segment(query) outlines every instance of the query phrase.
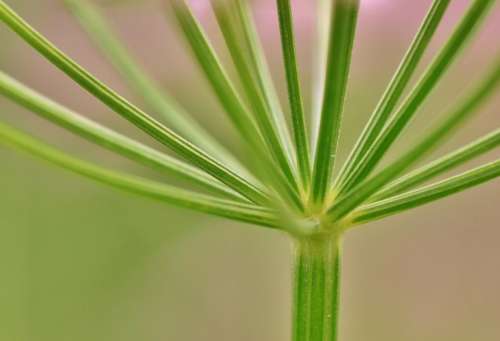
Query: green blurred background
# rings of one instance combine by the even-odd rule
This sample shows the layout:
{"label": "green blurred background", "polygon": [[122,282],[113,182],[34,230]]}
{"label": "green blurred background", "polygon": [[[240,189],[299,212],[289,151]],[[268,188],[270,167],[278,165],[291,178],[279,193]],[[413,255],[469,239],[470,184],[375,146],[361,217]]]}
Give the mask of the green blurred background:
{"label": "green blurred background", "polygon": [[[285,235],[182,210],[108,188],[0,146],[0,340],[53,341],[71,340],[289,340],[290,246]],[[500,181],[496,181],[450,198],[357,230],[346,235],[342,291],[341,340],[500,340]],[[160,0],[100,1],[110,22],[147,71],[226,144],[237,150],[235,136],[165,13]],[[363,0],[348,95],[343,139],[345,150],[351,145],[384,88],[431,1],[395,0]],[[157,147],[151,140],[117,117],[26,46],[19,38],[0,25],[0,68],[47,95],[92,118]],[[480,77],[500,51],[500,7],[498,2],[474,41],[458,59],[394,151],[402,150],[422,131],[438,119],[440,113]],[[6,0],[12,6],[67,53],[133,102],[141,104],[90,42],[59,0]],[[0,97],[0,118],[61,148],[104,165],[173,182],[74,137]],[[260,0],[252,3],[280,95],[285,96],[274,1]],[[304,90],[312,87],[314,2],[296,0],[294,4]],[[471,123],[434,155],[440,155],[500,125],[500,94],[486,104]],[[451,30],[469,1],[455,0],[425,59],[427,64]],[[197,0],[196,9],[224,60],[229,61],[206,0]],[[497,151],[465,167],[500,156]]]}

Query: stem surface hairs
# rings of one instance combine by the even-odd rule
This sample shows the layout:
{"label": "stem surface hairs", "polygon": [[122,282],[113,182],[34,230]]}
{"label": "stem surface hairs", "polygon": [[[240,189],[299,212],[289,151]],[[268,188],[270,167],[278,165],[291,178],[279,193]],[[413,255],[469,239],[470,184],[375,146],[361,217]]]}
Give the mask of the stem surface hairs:
{"label": "stem surface hairs", "polygon": [[[120,170],[112,169],[67,153],[5,123],[0,123],[0,142],[103,184],[173,205],[281,232],[292,240],[294,253],[292,333],[294,341],[334,341],[338,339],[342,237],[345,232],[355,227],[438,200],[500,176],[500,160],[493,160],[457,175],[456,169],[500,146],[500,122],[493,122],[493,130],[458,149],[429,161],[428,157],[472,120],[500,85],[500,51],[485,51],[492,56],[491,67],[470,86],[441,113],[423,112],[422,107],[440,81],[472,39],[495,0],[473,0],[463,12],[461,18],[415,82],[411,83],[451,1],[439,0],[432,1],[399,65],[345,160],[336,157],[338,146],[343,143],[341,129],[359,11],[359,0],[318,0],[317,40],[314,57],[316,73],[313,109],[304,105],[291,0],[275,0],[286,86],[287,100],[281,101],[267,61],[250,4],[247,0],[211,0],[212,10],[225,44],[215,47],[202,24],[185,0],[168,0],[165,11],[185,43],[225,116],[240,138],[243,152],[233,153],[145,71],[117,35],[100,8],[90,0],[64,0],[65,4],[98,49],[123,78],[135,95],[143,100],[144,110],[131,103],[62,51],[18,14],[4,0],[0,0],[0,21],[54,66],[116,114],[157,141],[161,147],[153,148],[90,119],[85,115],[52,100],[0,70],[0,95],[60,127],[98,146],[162,173],[166,180],[180,178],[192,186],[188,189]],[[421,133],[416,140],[388,162],[381,162],[396,141],[403,137],[413,118],[419,115],[438,117],[435,126]],[[227,49],[231,65],[225,65],[220,58],[221,48]],[[436,177],[453,172],[451,176],[435,181]]]}

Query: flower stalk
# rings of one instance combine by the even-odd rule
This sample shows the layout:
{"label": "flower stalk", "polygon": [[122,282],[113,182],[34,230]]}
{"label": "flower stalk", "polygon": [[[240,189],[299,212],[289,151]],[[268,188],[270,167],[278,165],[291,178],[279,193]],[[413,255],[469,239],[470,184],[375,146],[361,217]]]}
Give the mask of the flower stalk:
{"label": "flower stalk", "polygon": [[327,233],[323,234],[296,237],[294,241],[294,265],[293,314],[292,329],[293,341],[336,341],[338,333],[338,318],[340,291],[341,250],[340,245],[340,238],[335,234]]}

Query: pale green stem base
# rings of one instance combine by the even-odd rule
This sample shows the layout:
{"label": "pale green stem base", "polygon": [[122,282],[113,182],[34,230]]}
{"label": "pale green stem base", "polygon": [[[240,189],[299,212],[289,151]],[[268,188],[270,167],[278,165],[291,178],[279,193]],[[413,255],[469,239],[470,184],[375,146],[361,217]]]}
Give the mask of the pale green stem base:
{"label": "pale green stem base", "polygon": [[292,334],[294,341],[336,341],[338,333],[338,319],[340,288],[340,241],[337,236],[329,235],[321,235],[317,236],[303,236],[295,238],[294,273],[293,312]]}

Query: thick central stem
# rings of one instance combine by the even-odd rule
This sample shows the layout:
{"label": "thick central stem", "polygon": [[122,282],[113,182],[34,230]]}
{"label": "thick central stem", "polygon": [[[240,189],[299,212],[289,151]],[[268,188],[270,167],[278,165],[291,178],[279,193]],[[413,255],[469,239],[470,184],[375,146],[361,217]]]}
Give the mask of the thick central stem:
{"label": "thick central stem", "polygon": [[340,242],[337,236],[330,235],[298,236],[295,241],[293,311],[293,341],[337,341],[338,316],[340,285]]}

